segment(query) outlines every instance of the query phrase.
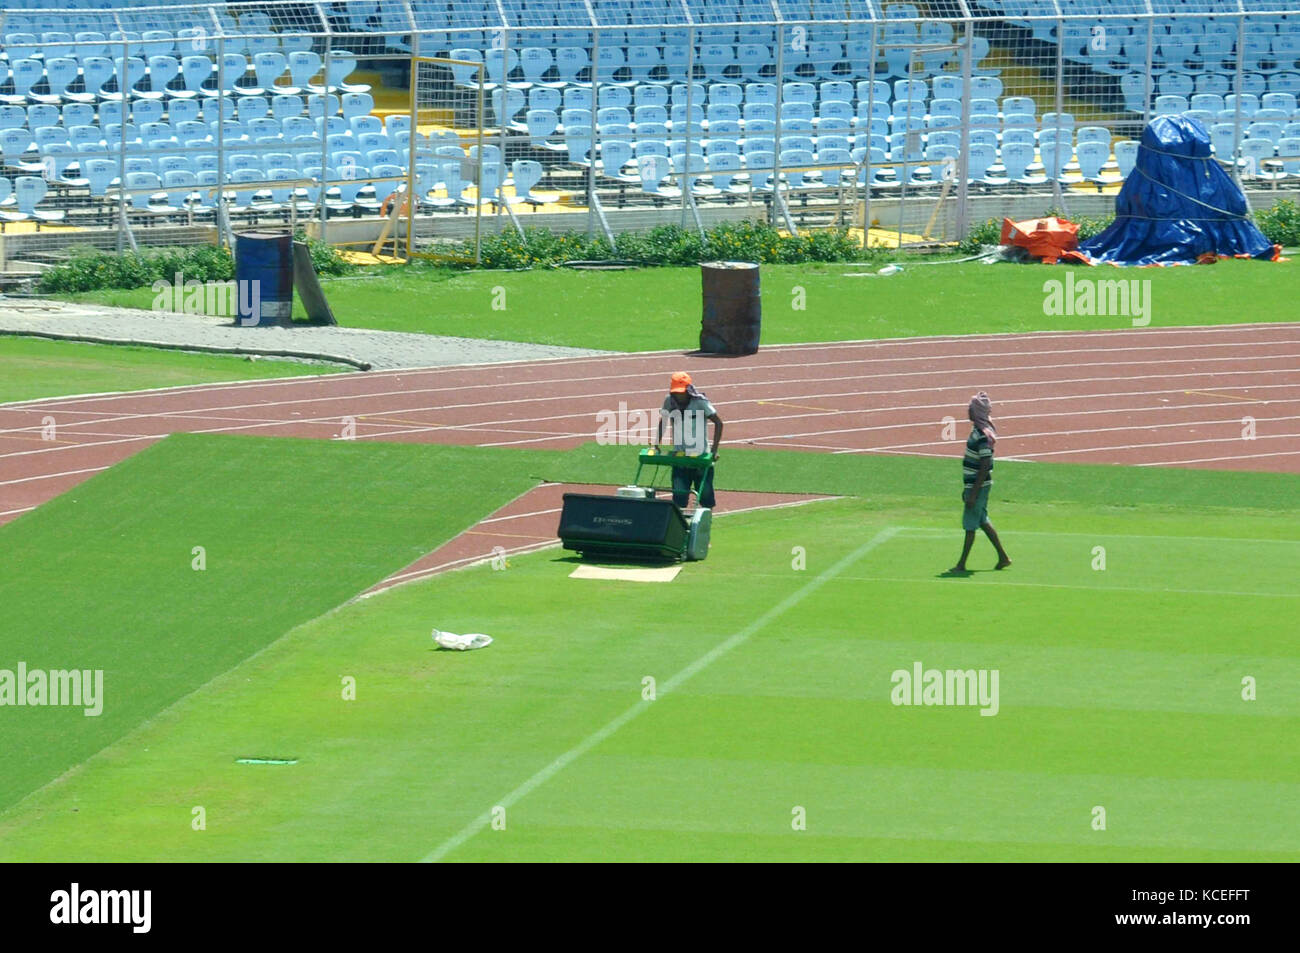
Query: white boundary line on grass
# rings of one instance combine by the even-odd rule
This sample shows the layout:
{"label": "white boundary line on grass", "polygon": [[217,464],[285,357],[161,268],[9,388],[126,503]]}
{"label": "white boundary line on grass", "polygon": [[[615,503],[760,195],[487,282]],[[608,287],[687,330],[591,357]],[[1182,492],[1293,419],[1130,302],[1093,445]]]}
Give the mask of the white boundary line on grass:
{"label": "white boundary line on grass", "polygon": [[[674,690],[724,655],[743,644],[768,624],[801,602],[808,596],[868,553],[893,537],[897,532],[896,527],[887,527],[752,622],[679,671],[659,687],[658,694],[665,694]],[[641,700],[547,765],[498,801],[493,807],[508,808],[553,777],[573,762],[611,736],[656,702]],[[491,808],[424,857],[422,862],[439,862],[486,828],[492,820]]]}

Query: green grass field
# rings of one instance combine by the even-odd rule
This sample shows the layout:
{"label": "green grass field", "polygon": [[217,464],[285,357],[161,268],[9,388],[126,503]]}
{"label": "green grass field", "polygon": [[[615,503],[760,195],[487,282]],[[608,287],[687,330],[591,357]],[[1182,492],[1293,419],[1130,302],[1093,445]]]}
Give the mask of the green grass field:
{"label": "green grass field", "polygon": [[242,357],[194,353],[138,347],[0,336],[0,402],[122,390],[134,390],[195,384],[331,373],[346,369],[328,365],[266,359],[251,361]]}
{"label": "green grass field", "polygon": [[[588,347],[622,351],[693,348],[698,342],[701,302],[700,276],[697,268],[655,268],[617,272],[577,272],[564,270],[466,272],[400,267],[377,268],[365,276],[322,281],[334,312],[345,326]],[[1063,280],[1067,269],[1037,265],[935,264],[904,263],[904,272],[890,277],[848,277],[878,270],[882,262],[864,265],[763,266],[763,343],[772,344],[909,336],[1132,327],[1130,317],[1044,315],[1044,281]],[[1289,310],[1260,305],[1297,284],[1297,262],[1272,263],[1226,260],[1212,266],[1127,271],[1124,278],[1151,280],[1151,326],[1163,326],[1293,320]],[[147,288],[133,291],[106,291],[76,295],[75,299],[131,307],[149,307],[155,294]],[[1106,268],[1089,274],[1110,279],[1121,274]]]}
{"label": "green grass field", "polygon": [[[554,550],[448,575],[339,607],[350,596],[540,477],[606,479],[620,459],[607,448],[558,453],[220,437],[173,437],[2,529],[5,665],[106,667],[106,712],[7,710],[0,747],[25,753],[0,787],[2,860],[576,860],[854,859],[875,860],[1300,860],[1300,703],[1294,572],[1300,517],[1296,477],[999,463],[992,514],[1016,563],[1009,571],[945,579],[960,537],[953,461],[732,451],[720,488],[817,490],[852,495],[840,501],[720,518],[710,556],[666,585],[570,580],[574,561]],[[1000,710],[892,705],[892,672],[924,668],[997,670]],[[470,654],[434,651],[432,627],[493,634],[495,645]],[[207,543],[208,570],[190,570],[190,546]],[[237,765],[238,757],[297,759],[294,765]],[[992,565],[992,551],[980,540],[971,567]],[[1257,680],[1258,700],[1241,699],[1245,676]],[[356,700],[343,699],[343,677],[355,678]],[[1093,808],[1106,809],[1106,830],[1093,829]],[[207,829],[193,830],[194,808],[202,807]]]}

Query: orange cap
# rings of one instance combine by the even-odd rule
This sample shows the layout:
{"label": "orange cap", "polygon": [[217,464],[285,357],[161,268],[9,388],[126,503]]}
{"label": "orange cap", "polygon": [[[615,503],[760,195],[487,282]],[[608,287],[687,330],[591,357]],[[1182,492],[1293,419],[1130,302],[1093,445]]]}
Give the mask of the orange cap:
{"label": "orange cap", "polygon": [[670,386],[670,393],[685,393],[692,382],[690,375],[685,372],[677,372],[671,375]]}

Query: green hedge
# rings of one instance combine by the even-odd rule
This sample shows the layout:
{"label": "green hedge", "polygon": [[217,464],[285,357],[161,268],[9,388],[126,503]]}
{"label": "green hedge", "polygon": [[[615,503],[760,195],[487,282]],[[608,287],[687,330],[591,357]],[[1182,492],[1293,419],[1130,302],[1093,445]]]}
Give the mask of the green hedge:
{"label": "green hedge", "polygon": [[[131,289],[147,287],[159,280],[172,282],[179,273],[185,281],[224,281],[234,278],[234,261],[229,249],[217,246],[200,245],[144,249],[123,254],[107,253],[91,247],[79,246],[71,248],[69,260],[46,271],[37,281],[36,290],[43,293],[72,293],[108,289]],[[342,275],[353,269],[330,244],[313,239],[307,240],[318,275]],[[301,232],[296,238],[303,240]]]}
{"label": "green hedge", "polygon": [[[865,251],[846,229],[817,229],[796,237],[784,235],[771,225],[748,221],[714,225],[702,237],[698,231],[673,224],[657,226],[648,230],[618,234],[612,246],[605,238],[569,233],[556,233],[546,228],[526,228],[522,235],[514,229],[483,239],[481,246],[481,268],[527,269],[573,261],[627,261],[642,265],[692,265],[709,260],[734,260],[770,263],[839,262],[880,258],[885,252],[877,247]],[[466,242],[459,251],[465,258],[473,258],[473,243]]]}

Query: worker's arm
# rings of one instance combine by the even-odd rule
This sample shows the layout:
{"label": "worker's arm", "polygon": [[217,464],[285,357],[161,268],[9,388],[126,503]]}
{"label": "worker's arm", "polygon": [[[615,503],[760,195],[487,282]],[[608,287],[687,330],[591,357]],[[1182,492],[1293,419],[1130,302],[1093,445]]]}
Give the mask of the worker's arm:
{"label": "worker's arm", "polygon": [[716,412],[707,418],[715,425],[714,438],[711,451],[712,455],[716,458],[723,433],[723,421]]}
{"label": "worker's arm", "polygon": [[965,504],[967,508],[973,507],[978,496],[980,490],[984,484],[991,469],[991,459],[985,458],[981,463],[980,467],[977,473],[976,480],[966,493],[965,500]]}
{"label": "worker's arm", "polygon": [[656,441],[656,446],[662,445],[664,433],[664,417],[661,411],[658,420],[658,429]]}

